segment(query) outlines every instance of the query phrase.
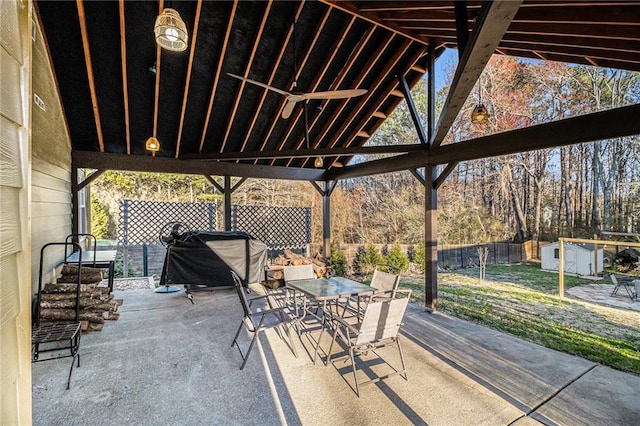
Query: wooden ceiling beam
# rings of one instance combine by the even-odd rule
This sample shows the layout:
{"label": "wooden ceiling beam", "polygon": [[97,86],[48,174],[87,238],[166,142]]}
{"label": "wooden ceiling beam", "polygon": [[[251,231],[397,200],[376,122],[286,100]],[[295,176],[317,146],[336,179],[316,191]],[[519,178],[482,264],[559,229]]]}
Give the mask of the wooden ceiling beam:
{"label": "wooden ceiling beam", "polygon": [[[384,42],[377,46],[377,51],[372,55],[361,49],[358,50],[358,56],[353,60],[362,59],[363,54],[367,58],[366,63],[361,68],[359,73],[353,81],[353,88],[360,88],[368,74],[378,61],[386,49],[394,38],[394,34],[389,34]],[[320,131],[311,146],[311,147],[316,148],[320,145],[328,130],[343,112],[350,99],[344,99],[340,100],[337,108],[332,113],[331,117]],[[376,29],[372,27],[369,33],[365,38],[366,40],[361,45],[362,48],[367,45],[369,38]],[[304,167],[308,163],[308,159],[302,162],[301,166]],[[368,92],[372,90],[369,86],[367,94],[363,95],[363,97],[368,95]]]}
{"label": "wooden ceiling beam", "polygon": [[[361,116],[362,117],[356,124],[353,131],[343,139],[346,141],[343,147],[348,147],[356,139],[358,131],[359,133],[371,119],[373,113],[381,108],[382,104],[386,102],[389,98],[380,96]],[[417,53],[408,59],[408,64],[406,69],[410,69],[410,64],[417,62],[423,55],[423,51],[418,49]],[[395,77],[388,85],[384,92],[389,92],[391,88],[395,87],[399,84],[397,79]],[[369,129],[369,133],[373,134],[378,127],[382,124],[382,121],[376,120],[375,124]],[[398,104],[404,100],[403,98],[396,98],[389,108],[393,110]],[[410,87],[413,87],[416,82],[422,77],[418,75],[410,81]],[[367,140],[361,140],[357,145],[363,145]],[[398,68],[397,61],[393,68]],[[438,56],[444,51],[442,50],[436,55]]]}
{"label": "wooden ceiling beam", "polygon": [[[345,167],[337,170],[332,170],[327,173],[328,180],[353,178],[398,171],[419,167],[480,159],[588,142],[638,135],[640,134],[640,103],[629,106],[588,114],[520,129],[504,132],[451,144],[443,145],[425,152],[417,152]],[[616,123],[615,127],[610,125]]]}
{"label": "wooden ceiling beam", "polygon": [[556,35],[530,34],[515,34],[508,31],[503,38],[502,42],[516,42],[525,45],[529,45],[536,49],[539,46],[549,46],[549,48],[558,47],[578,47],[605,50],[612,52],[636,52],[640,51],[640,41],[634,40],[617,40],[613,45],[610,40],[602,38],[590,38],[587,46],[583,38],[570,35]]}
{"label": "wooden ceiling beam", "polygon": [[452,9],[453,7],[450,1],[417,1],[414,0],[410,1],[359,1],[358,3],[360,11],[367,12],[402,11],[430,10],[447,9]]}
{"label": "wooden ceiling beam", "polygon": [[[278,71],[280,64],[293,33],[293,26],[291,26],[288,31],[286,36],[283,42],[277,58],[272,67],[272,71],[266,84],[271,86]],[[269,92],[268,90],[264,89],[250,125],[249,126],[241,146],[240,151],[244,151],[251,136],[256,123],[264,104],[266,97]],[[304,1],[300,1],[294,18],[297,22],[304,7]]]}
{"label": "wooden ceiling beam", "polygon": [[418,144],[403,144],[397,145],[363,146],[324,148],[298,149],[271,151],[239,152],[235,152],[196,154],[186,154],[180,159],[189,160],[202,160],[200,161],[215,160],[219,161],[234,160],[267,159],[281,159],[315,157],[330,157],[360,155],[368,155],[391,154],[414,152],[422,151],[426,148]]}
{"label": "wooden ceiling beam", "polygon": [[228,162],[177,159],[172,157],[158,157],[105,153],[89,151],[72,151],[72,163],[74,167],[83,168],[158,173],[171,173],[180,174],[232,176],[251,178],[280,179],[284,180],[317,181],[324,180],[324,169],[305,169],[290,167],[283,167],[247,164]]}
{"label": "wooden ceiling beam", "polygon": [[196,12],[193,29],[190,46],[190,50],[188,64],[186,80],[183,95],[183,100],[181,112],[175,151],[175,158],[179,158],[180,149],[185,116],[190,84],[194,57],[197,41],[198,31],[202,4],[202,0],[198,0],[196,10]]}
{"label": "wooden ceiling beam", "polygon": [[368,22],[400,36],[417,42],[421,44],[428,45],[427,41],[419,39],[410,33],[404,31],[394,23],[384,23],[381,18],[370,12],[362,12],[354,2],[338,0],[320,0],[320,1],[346,13],[354,15]]}
{"label": "wooden ceiling beam", "polygon": [[[359,59],[365,47],[374,33],[376,28],[375,26],[370,26],[362,36],[353,50],[353,52],[332,84],[330,90],[337,90],[344,80],[348,72],[353,66],[355,62]],[[309,134],[313,131],[321,115],[321,113],[315,116],[309,126]],[[297,145],[299,147],[304,139],[304,138],[299,139]],[[326,100],[322,106],[326,105]],[[313,147],[317,146],[314,142]]]}
{"label": "wooden ceiling beam", "polygon": [[[273,0],[268,0],[260,25],[254,38],[253,48],[252,49],[244,69],[243,77],[247,78],[251,69],[259,44],[262,39],[262,35],[265,27],[273,4]],[[239,104],[246,84],[245,79],[237,82],[240,86],[235,96],[235,100],[227,121],[222,143],[219,149],[219,152],[224,152],[231,129],[233,125]]]}
{"label": "wooden ceiling beam", "polygon": [[469,38],[467,47],[461,56],[452,84],[430,144],[434,147],[439,146],[443,141],[464,104],[475,84],[510,24],[520,5],[520,1],[501,0],[487,3],[483,9]]}
{"label": "wooden ceiling beam", "polygon": [[[304,89],[307,92],[316,92],[321,81],[336,53],[336,43],[339,43],[345,39],[342,37],[336,37],[333,48],[330,55],[324,63],[323,69],[316,72],[314,72],[315,76],[309,87]],[[285,135],[278,144],[276,149],[281,150],[285,145],[287,140],[290,136],[299,120],[305,107],[305,103],[301,102],[287,121],[287,127],[285,131]],[[307,54],[305,57],[304,65],[308,61],[305,60],[310,57],[313,50],[316,46],[321,34],[322,33],[331,14],[333,8],[326,8],[325,13],[321,20],[319,25],[309,46]],[[298,77],[303,71],[303,66],[298,71]]]}
{"label": "wooden ceiling beam", "polygon": [[209,125],[217,88],[222,67],[223,66],[229,39],[235,16],[237,10],[238,0],[234,0],[228,21],[227,27],[219,58],[218,63],[210,96],[206,116],[203,127],[199,149],[199,152],[202,153],[205,140]]}
{"label": "wooden ceiling beam", "polygon": [[570,47],[564,46],[556,46],[550,47],[546,45],[532,45],[528,43],[521,43],[503,40],[500,44],[500,48],[515,51],[529,51],[533,49],[537,52],[542,53],[565,55],[569,56],[586,57],[601,59],[610,59],[623,62],[640,63],[640,43],[636,52],[629,52],[613,51],[606,49],[600,49],[588,47],[580,47],[574,46]]}
{"label": "wooden ceiling beam", "polygon": [[[280,105],[277,109],[278,113],[275,118],[271,123],[271,126],[264,137],[260,146],[260,151],[264,150],[267,145],[275,128],[283,108],[286,101],[285,99],[280,99]],[[286,50],[294,31],[293,26],[289,27],[289,33],[282,44],[282,48],[280,50],[280,59]],[[297,21],[302,13],[304,6],[305,1],[303,0],[298,4],[298,10],[296,11],[296,15],[294,19]],[[276,69],[275,68],[271,75],[272,79],[275,77],[275,73]],[[262,96],[266,96],[266,89],[264,95]]]}
{"label": "wooden ceiling beam", "polygon": [[[585,57],[546,53],[544,56],[545,60],[574,64],[591,65],[591,64]],[[640,64],[633,62],[625,62],[609,59],[602,59],[598,61],[600,67],[603,67],[621,69],[632,71],[640,71]],[[535,51],[521,50],[512,50],[504,48],[500,48],[495,51],[507,56],[524,57],[540,59],[540,56],[536,55]]]}
{"label": "wooden ceiling beam", "polygon": [[[383,82],[394,69],[397,63],[412,43],[409,41],[404,41],[401,48],[397,50],[395,54],[380,73],[378,73],[378,77],[369,88],[366,94],[358,98],[358,103],[354,106],[346,119],[337,120],[343,112],[347,104],[347,100],[343,100],[339,108],[335,110],[330,120],[327,121],[319,133],[313,145],[314,149],[322,144],[328,147],[334,147],[343,134],[346,130],[347,126],[353,119],[352,114],[357,114],[361,109],[377,92]],[[360,73],[357,80],[362,81],[370,69],[375,65],[383,51],[391,42],[396,36],[390,34],[382,47],[378,50],[377,55],[369,60],[366,67]],[[328,141],[323,144],[323,141],[337,122],[343,123],[336,132],[331,132]],[[386,98],[389,95],[379,94],[379,96]],[[303,163],[303,168],[307,163]]]}
{"label": "wooden ceiling beam", "polygon": [[77,0],[76,3],[81,32],[85,63],[90,91],[92,105],[100,153],[105,151],[101,120],[99,110],[97,95],[95,85],[92,63],[85,16],[83,0]]}
{"label": "wooden ceiling beam", "polygon": [[131,155],[130,128],[129,99],[128,94],[127,64],[126,55],[126,41],[125,18],[124,0],[119,0],[119,14],[121,47],[122,80],[123,86],[123,96],[124,112],[125,126],[126,148],[126,153]]}

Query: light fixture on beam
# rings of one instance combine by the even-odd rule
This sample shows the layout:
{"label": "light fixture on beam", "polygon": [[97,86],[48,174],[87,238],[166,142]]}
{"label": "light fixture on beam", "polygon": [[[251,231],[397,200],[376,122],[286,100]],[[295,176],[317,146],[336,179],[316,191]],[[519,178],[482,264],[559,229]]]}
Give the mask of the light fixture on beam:
{"label": "light fixture on beam", "polygon": [[474,124],[482,124],[487,122],[490,116],[490,115],[486,107],[482,104],[477,104],[473,110],[471,116],[471,122]]}
{"label": "light fixture on beam", "polygon": [[482,98],[481,81],[479,77],[478,82],[478,103],[474,108],[471,115],[471,122],[474,124],[483,124],[487,122],[490,116],[488,110],[482,102]]}
{"label": "light fixture on beam", "polygon": [[171,8],[165,8],[162,12],[156,19],[154,29],[155,39],[158,45],[165,49],[172,51],[183,51],[187,49],[188,43],[188,35],[185,23],[184,22],[177,11]]}
{"label": "light fixture on beam", "polygon": [[315,158],[314,165],[317,168],[323,167],[323,161],[322,157],[319,156]]}
{"label": "light fixture on beam", "polygon": [[145,144],[146,149],[154,154],[160,150],[160,144],[159,140],[155,137],[151,137],[149,138],[148,138]]}

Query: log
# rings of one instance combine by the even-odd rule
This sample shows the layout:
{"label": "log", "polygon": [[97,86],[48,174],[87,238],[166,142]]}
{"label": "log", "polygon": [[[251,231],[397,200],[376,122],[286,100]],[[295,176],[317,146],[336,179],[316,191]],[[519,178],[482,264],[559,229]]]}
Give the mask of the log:
{"label": "log", "polygon": [[[77,276],[78,267],[77,264],[65,264],[62,269],[61,272],[62,275],[70,275]],[[102,274],[103,270],[100,268],[95,268],[91,267],[83,266],[81,271],[81,275],[84,275],[86,273],[98,273]]]}
{"label": "log", "polygon": [[111,302],[107,303],[102,303],[91,306],[87,308],[87,312],[108,311],[116,311],[118,308],[118,304],[114,302]]}
{"label": "log", "polygon": [[[86,272],[83,270],[80,277],[81,283],[85,284],[90,283],[98,283],[103,280],[103,276],[102,271],[90,272]],[[77,274],[71,275],[64,274],[57,278],[57,283],[77,283]]]}
{"label": "log", "polygon": [[[42,309],[75,309],[76,304],[75,297],[74,299],[58,300],[42,300],[40,305]],[[102,303],[102,300],[97,299],[80,298],[80,307],[81,309],[90,307],[94,308]]]}
{"label": "log", "polygon": [[[48,283],[43,287],[43,293],[76,293],[77,284],[73,284],[67,283],[56,284]],[[96,288],[96,283],[92,284],[80,284],[80,292],[93,292]]]}
{"label": "log", "polygon": [[289,249],[285,249],[283,252],[285,258],[290,259],[296,259],[304,257],[293,252]]}
{"label": "log", "polygon": [[[42,309],[40,313],[40,317],[44,319],[55,320],[62,320],[71,321],[75,319],[75,314],[74,310],[68,309]],[[103,323],[104,321],[103,315],[99,313],[87,312],[83,312],[81,311],[79,315],[79,320],[86,320],[92,323]]]}
{"label": "log", "polygon": [[289,262],[284,256],[280,255],[274,259],[274,263],[277,265],[282,266],[288,265],[289,263]]}
{"label": "log", "polygon": [[284,278],[284,274],[283,271],[279,270],[269,270],[267,273],[268,278],[276,280],[279,280]]}
{"label": "log", "polygon": [[123,302],[124,300],[120,298],[118,299],[114,299],[114,302],[118,304],[118,306],[122,306],[123,304]]}
{"label": "log", "polygon": [[116,312],[105,312],[105,314],[107,314],[105,319],[108,320],[118,320],[120,316],[120,313]]}
{"label": "log", "polygon": [[[75,302],[76,295],[75,291],[71,293],[57,293],[41,294],[41,301],[51,301],[74,300]],[[82,299],[99,299],[103,295],[98,291],[92,292],[81,292],[80,297]]]}
{"label": "log", "polygon": [[101,331],[104,325],[104,323],[89,323],[88,330],[89,331]]}
{"label": "log", "polygon": [[312,260],[313,264],[323,268],[327,266],[327,263],[322,260],[321,260],[314,258]]}

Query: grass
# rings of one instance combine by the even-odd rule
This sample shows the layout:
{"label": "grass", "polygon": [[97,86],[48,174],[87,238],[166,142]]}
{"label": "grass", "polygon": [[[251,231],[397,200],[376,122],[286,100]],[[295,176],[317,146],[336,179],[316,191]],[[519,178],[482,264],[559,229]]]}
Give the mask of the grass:
{"label": "grass", "polygon": [[[542,271],[537,263],[516,265],[487,265],[484,282],[480,284],[478,268],[438,273],[438,311],[466,320],[472,321],[556,350],[575,355],[626,372],[640,374],[640,312],[604,306],[568,298],[561,299],[558,295],[558,274]],[[424,303],[424,276],[404,276],[401,282],[401,287],[413,289],[412,300],[417,303]],[[565,276],[565,288],[595,283],[587,279]]]}

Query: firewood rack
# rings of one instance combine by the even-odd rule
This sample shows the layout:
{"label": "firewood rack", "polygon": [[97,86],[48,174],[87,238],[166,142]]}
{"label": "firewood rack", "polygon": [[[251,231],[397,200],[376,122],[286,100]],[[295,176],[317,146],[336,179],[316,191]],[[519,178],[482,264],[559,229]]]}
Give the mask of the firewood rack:
{"label": "firewood rack", "polygon": [[[66,389],[70,389],[70,380],[75,362],[77,358],[77,366],[80,367],[80,355],[79,351],[81,332],[81,324],[79,320],[81,281],[81,260],[78,261],[77,281],[75,303],[75,315],[73,321],[50,324],[41,324],[41,307],[43,284],[43,271],[44,255],[47,248],[54,246],[64,246],[66,251],[69,246],[75,247],[79,252],[78,259],[82,259],[82,248],[77,242],[54,242],[46,244],[42,247],[40,254],[39,279],[37,297],[34,315],[34,323],[32,329],[32,362],[39,362],[69,357],[73,358],[70,367]],[[46,352],[57,352],[53,355],[40,360],[40,354]]]}

